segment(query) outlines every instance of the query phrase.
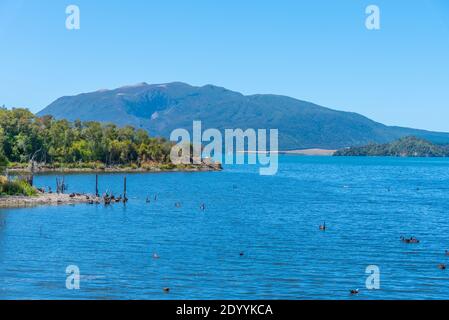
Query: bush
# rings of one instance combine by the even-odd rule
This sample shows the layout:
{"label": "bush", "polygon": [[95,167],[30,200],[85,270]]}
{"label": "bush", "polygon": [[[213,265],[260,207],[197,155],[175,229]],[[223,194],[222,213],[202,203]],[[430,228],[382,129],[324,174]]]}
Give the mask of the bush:
{"label": "bush", "polygon": [[9,162],[7,167],[10,168],[21,169],[25,169],[29,167],[29,163],[10,162]]}
{"label": "bush", "polygon": [[37,195],[37,193],[36,189],[25,181],[16,179],[17,180],[8,181],[5,177],[1,177],[0,180],[0,195],[16,195],[33,196]]}
{"label": "bush", "polygon": [[105,168],[105,164],[101,162],[97,161],[95,162],[85,162],[65,163],[54,163],[50,166],[48,166],[52,168],[73,169],[85,169],[100,170],[104,170]]}
{"label": "bush", "polygon": [[176,168],[176,165],[172,164],[173,163],[169,163],[167,164],[162,164],[158,167],[162,170],[172,170]]}

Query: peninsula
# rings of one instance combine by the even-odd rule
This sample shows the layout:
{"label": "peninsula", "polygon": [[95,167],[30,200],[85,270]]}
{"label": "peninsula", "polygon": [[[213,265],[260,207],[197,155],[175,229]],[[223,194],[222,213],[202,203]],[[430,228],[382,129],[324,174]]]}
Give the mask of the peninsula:
{"label": "peninsula", "polygon": [[209,159],[203,160],[201,164],[173,164],[170,160],[170,154],[173,143],[164,138],[150,137],[147,131],[143,129],[136,129],[132,126],[120,127],[113,124],[105,124],[93,121],[84,122],[78,121],[57,120],[50,116],[37,117],[26,109],[15,109],[9,110],[2,108],[0,112],[0,170],[14,173],[79,172],[153,172],[176,171],[217,171],[222,169],[221,164],[216,163]]}
{"label": "peninsula", "polygon": [[359,147],[353,147],[341,149],[334,153],[334,156],[379,156],[402,157],[449,157],[449,145],[440,145],[432,143],[426,140],[411,136],[390,142],[392,143],[380,144],[376,144],[374,143]]}

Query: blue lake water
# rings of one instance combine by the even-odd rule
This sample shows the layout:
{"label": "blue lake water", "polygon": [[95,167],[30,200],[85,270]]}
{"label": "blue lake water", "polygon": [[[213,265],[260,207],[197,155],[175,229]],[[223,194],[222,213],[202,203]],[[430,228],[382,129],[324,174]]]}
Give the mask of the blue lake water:
{"label": "blue lake water", "polygon": [[[129,203],[109,206],[84,205],[0,210],[0,298],[6,299],[449,299],[449,270],[438,270],[438,263],[449,263],[444,251],[449,248],[449,159],[340,158],[284,156],[280,160],[279,174],[272,176],[260,176],[255,166],[226,166],[223,172],[189,173],[127,174]],[[95,176],[87,174],[65,176],[70,192],[94,192]],[[100,190],[121,194],[123,174],[100,174]],[[81,273],[81,290],[66,290],[66,272],[67,265],[77,265]],[[380,290],[366,290],[367,265],[377,265],[380,269]],[[36,177],[35,185],[55,187],[55,175]],[[420,244],[404,244],[399,239],[401,235],[414,236],[421,240]],[[323,233],[317,229],[324,220],[329,229]],[[156,194],[159,198],[147,205],[145,198]],[[349,290],[360,288],[360,295],[350,297]],[[201,202],[206,204],[206,211],[200,211]],[[164,286],[172,289],[169,294],[163,292]],[[155,251],[161,259],[152,259]],[[182,202],[180,209],[175,207],[176,202]]]}

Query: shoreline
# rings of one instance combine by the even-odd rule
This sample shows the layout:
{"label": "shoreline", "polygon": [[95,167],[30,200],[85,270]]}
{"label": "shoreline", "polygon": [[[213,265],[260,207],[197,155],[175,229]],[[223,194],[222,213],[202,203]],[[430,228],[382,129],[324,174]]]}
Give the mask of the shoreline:
{"label": "shoreline", "polygon": [[245,151],[237,151],[237,153],[254,154],[261,154],[272,153],[284,155],[293,155],[314,156],[333,156],[337,151],[338,150],[328,149],[324,149],[312,148],[310,149],[286,150],[280,151],[249,151],[251,150]]}
{"label": "shoreline", "polygon": [[191,166],[168,168],[153,167],[147,168],[116,167],[94,168],[84,168],[52,167],[42,167],[38,168],[33,171],[30,167],[25,168],[17,167],[8,168],[6,172],[11,173],[37,174],[66,173],[70,174],[71,173],[159,173],[182,172],[207,172],[222,171],[223,169],[221,163],[212,163],[214,164],[191,165]]}
{"label": "shoreline", "polygon": [[[43,174],[66,174],[89,173],[93,174],[116,173],[180,173],[184,172],[188,173],[201,172],[218,172],[223,170],[221,163],[204,163],[200,165],[180,165],[170,168],[151,167],[147,168],[115,167],[95,168],[76,168],[58,167],[42,166],[33,170],[29,167],[14,167],[7,169],[8,174],[28,174],[38,175]],[[0,209],[8,209],[34,207],[43,205],[50,206],[67,205],[86,204],[97,205],[101,204],[108,205],[122,201],[121,199],[98,197],[92,194],[76,193],[67,194],[49,193],[38,190],[38,194],[34,196],[17,195],[13,196],[5,195],[0,197]]]}

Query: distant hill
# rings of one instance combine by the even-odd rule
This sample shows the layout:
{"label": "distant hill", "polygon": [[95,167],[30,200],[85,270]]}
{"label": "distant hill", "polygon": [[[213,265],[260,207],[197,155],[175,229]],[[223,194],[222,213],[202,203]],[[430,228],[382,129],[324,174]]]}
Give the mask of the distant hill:
{"label": "distant hill", "polygon": [[220,87],[209,85],[198,87],[178,82],[165,84],[153,85],[143,83],[110,90],[104,90],[59,98],[40,112],[38,116],[51,115],[59,119],[111,122],[120,126],[129,125],[148,130],[151,135],[168,137],[173,129],[180,128],[191,129],[193,120],[201,120],[204,128],[216,128],[222,130],[228,128],[254,128],[279,129],[279,145],[281,150],[303,149],[310,148],[337,149],[345,147],[365,145],[371,142],[384,143],[406,136],[412,135],[430,140],[437,143],[449,142],[449,134],[383,125],[356,113],[337,111],[308,102],[284,96],[267,94],[245,95]]}
{"label": "distant hill", "polygon": [[333,156],[383,156],[406,157],[449,157],[449,145],[436,145],[426,140],[413,137],[405,137],[398,140],[385,144],[370,144],[366,146],[358,147],[354,147],[338,150]]}

